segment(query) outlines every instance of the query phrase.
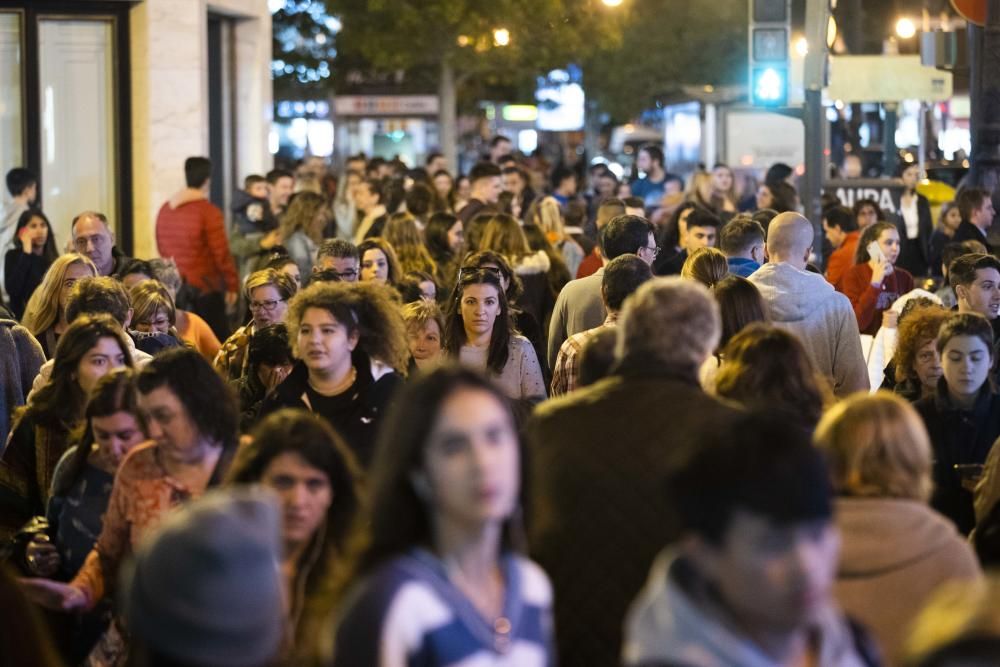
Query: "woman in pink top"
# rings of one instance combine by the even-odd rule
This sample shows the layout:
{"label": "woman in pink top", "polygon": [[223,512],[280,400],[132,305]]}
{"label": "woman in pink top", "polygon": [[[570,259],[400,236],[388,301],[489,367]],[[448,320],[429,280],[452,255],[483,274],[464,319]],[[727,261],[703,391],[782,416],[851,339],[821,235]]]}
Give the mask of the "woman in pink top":
{"label": "woman in pink top", "polygon": [[200,496],[206,488],[220,481],[226,465],[235,451],[238,414],[234,400],[221,378],[198,352],[189,348],[172,348],[156,356],[138,375],[139,407],[146,416],[152,440],[134,448],[123,461],[116,476],[101,534],[78,574],[69,584],[43,579],[21,580],[25,590],[34,601],[50,609],[68,611],[90,609],[105,596],[116,580],[119,567],[125,558],[146,534],[158,524],[167,513],[188,499]]}

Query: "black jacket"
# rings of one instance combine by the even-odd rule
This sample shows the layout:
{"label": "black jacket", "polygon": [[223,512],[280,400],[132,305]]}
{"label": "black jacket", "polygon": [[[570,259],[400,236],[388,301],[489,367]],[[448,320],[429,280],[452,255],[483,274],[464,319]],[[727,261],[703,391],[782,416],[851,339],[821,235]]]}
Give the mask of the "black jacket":
{"label": "black jacket", "polygon": [[642,587],[655,556],[679,534],[662,485],[666,474],[683,460],[690,447],[696,446],[710,428],[724,428],[739,412],[702,391],[692,370],[661,368],[643,359],[639,367],[623,365],[619,374],[538,405],[528,426],[532,468],[528,531],[532,557],[549,573],[554,588],[556,637],[560,664],[578,667],[608,667],[620,665],[623,622],[627,609]]}
{"label": "black jacket", "polygon": [[297,361],[290,375],[265,398],[260,408],[260,418],[282,408],[295,406],[323,416],[344,439],[363,466],[367,467],[372,459],[378,427],[397,387],[401,384],[403,378],[394,372],[380,372],[378,378],[373,377],[373,364],[363,352],[355,351],[352,360],[357,373],[356,383],[345,392],[330,399],[337,404],[333,412],[322,412],[309,398],[308,370],[302,361]]}
{"label": "black jacket", "polygon": [[901,240],[901,252],[895,265],[906,270],[916,277],[922,277],[932,275],[930,240],[933,232],[933,221],[929,201],[923,195],[917,194],[918,231],[917,238],[913,239],[908,238],[905,220],[901,214],[895,216],[895,224]]}
{"label": "black jacket", "polygon": [[961,410],[954,406],[947,392],[946,381],[942,378],[939,382],[937,393],[916,402],[915,407],[923,419],[930,437],[934,457],[933,476],[935,488],[931,502],[932,507],[954,521],[962,534],[969,534],[975,525],[972,494],[962,486],[960,476],[953,466],[964,464],[984,464],[990,450],[1000,434],[1000,394],[994,393],[988,384],[983,387],[972,411]]}
{"label": "black jacket", "polygon": [[961,242],[969,240],[973,240],[982,242],[987,249],[987,253],[992,254],[993,250],[991,245],[988,243],[986,235],[983,234],[981,230],[970,222],[963,220],[956,230],[950,242]]}

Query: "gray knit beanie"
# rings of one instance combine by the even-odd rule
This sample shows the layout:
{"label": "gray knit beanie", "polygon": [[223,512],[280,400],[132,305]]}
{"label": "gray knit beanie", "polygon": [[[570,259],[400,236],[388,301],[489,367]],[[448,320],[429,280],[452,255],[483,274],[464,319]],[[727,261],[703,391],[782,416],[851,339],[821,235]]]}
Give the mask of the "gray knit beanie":
{"label": "gray knit beanie", "polygon": [[245,488],[210,492],[167,517],[156,532],[140,545],[130,566],[123,568],[121,589],[124,612],[131,633],[156,652],[187,663],[247,667],[265,664],[276,656],[283,635],[284,609],[279,559],[281,554],[279,513],[276,499],[262,491]]}

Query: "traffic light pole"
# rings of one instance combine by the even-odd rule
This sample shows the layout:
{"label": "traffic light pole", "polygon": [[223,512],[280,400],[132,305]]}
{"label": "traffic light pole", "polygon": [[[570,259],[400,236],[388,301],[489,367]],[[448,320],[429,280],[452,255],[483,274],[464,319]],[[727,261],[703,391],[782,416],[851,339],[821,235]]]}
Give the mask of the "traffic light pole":
{"label": "traffic light pole", "polygon": [[804,92],[804,103],[803,116],[805,136],[804,151],[805,172],[800,183],[801,199],[805,215],[814,227],[814,254],[818,264],[823,262],[822,252],[824,233],[822,226],[822,208],[821,201],[824,165],[824,112],[822,104],[822,90],[806,88]]}
{"label": "traffic light pole", "polygon": [[983,187],[993,192],[996,197],[1000,183],[1000,0],[987,0],[987,19],[985,28],[969,25],[971,71],[970,92],[972,112],[971,125],[972,150],[970,171],[966,181],[968,185]]}
{"label": "traffic light pole", "polygon": [[827,55],[826,29],[829,18],[829,0],[806,0],[805,28],[809,47],[803,70],[804,106],[803,111],[805,172],[800,183],[801,199],[804,214],[812,223],[814,230],[814,255],[819,265],[823,262],[822,191],[824,176],[827,139],[827,127],[822,101],[822,91],[826,83]]}

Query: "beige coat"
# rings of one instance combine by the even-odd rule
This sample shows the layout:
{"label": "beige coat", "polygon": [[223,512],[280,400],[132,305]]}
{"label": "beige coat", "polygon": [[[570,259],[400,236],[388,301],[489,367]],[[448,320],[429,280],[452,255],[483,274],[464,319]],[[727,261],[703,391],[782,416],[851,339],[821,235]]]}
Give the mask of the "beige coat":
{"label": "beige coat", "polygon": [[838,498],[837,503],[837,523],[842,535],[842,550],[835,592],[842,607],[851,617],[867,626],[881,645],[887,665],[898,665],[902,647],[910,625],[930,595],[940,584],[952,579],[975,579],[983,576],[971,546],[958,534],[953,523],[922,502],[887,498]]}

